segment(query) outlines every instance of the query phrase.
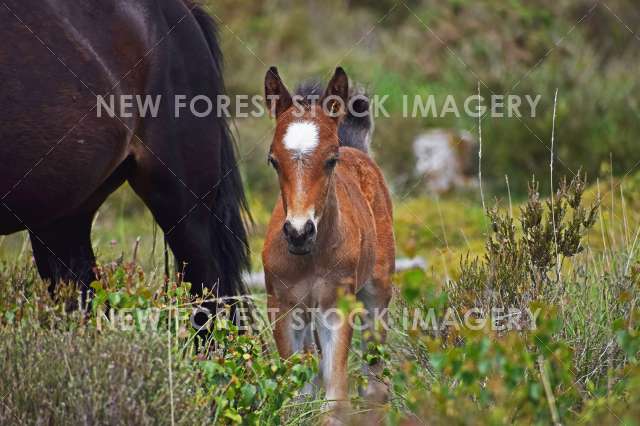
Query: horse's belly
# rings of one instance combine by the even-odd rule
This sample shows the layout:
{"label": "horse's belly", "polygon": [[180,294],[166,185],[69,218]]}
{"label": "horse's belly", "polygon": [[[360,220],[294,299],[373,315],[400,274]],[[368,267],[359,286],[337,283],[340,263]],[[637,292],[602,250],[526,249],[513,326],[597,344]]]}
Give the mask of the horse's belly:
{"label": "horse's belly", "polygon": [[96,135],[95,130],[81,129],[76,134],[76,130],[62,141],[45,138],[39,139],[37,132],[25,131],[20,138],[6,139],[0,137],[0,158],[5,159],[4,164],[0,169],[0,233],[4,234],[47,223],[68,215],[90,198],[124,158],[126,154],[124,135],[117,137]]}

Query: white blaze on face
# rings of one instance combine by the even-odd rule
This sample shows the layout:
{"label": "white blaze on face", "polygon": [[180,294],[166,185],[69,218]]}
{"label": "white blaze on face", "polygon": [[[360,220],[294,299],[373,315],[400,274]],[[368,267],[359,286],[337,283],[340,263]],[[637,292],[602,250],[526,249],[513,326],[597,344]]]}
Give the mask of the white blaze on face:
{"label": "white blaze on face", "polygon": [[[287,128],[283,140],[284,147],[291,153],[293,159],[297,161],[312,153],[319,143],[319,129],[316,123],[309,121],[292,122]],[[304,166],[302,162],[296,163],[296,173],[297,175],[295,184],[296,188],[295,193],[295,197],[287,218],[291,224],[298,232],[302,232],[308,220],[311,220],[317,227],[317,220],[315,217],[313,207],[307,211],[300,211],[298,206],[303,200],[305,193],[302,176],[304,172]]]}
{"label": "white blaze on face", "polygon": [[313,152],[319,142],[319,130],[317,125],[310,121],[301,121],[291,123],[287,128],[283,140],[285,148],[290,151],[295,159],[298,159]]}

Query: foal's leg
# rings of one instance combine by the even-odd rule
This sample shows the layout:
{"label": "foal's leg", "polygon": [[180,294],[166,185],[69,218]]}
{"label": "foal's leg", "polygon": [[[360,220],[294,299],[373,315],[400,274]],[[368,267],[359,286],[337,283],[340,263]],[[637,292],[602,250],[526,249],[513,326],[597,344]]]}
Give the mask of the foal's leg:
{"label": "foal's leg", "polygon": [[[284,359],[288,358],[295,353],[312,352],[314,348],[313,341],[312,327],[307,315],[302,307],[292,306],[278,303],[276,295],[268,295],[269,320],[273,325],[273,329],[274,337],[279,354]],[[308,382],[303,388],[301,392],[301,396],[312,395],[314,392],[314,382]],[[270,288],[269,279],[267,277],[267,288]]]}
{"label": "foal's leg", "polygon": [[83,305],[87,300],[87,296],[91,293],[90,285],[95,279],[93,268],[95,264],[95,258],[92,248],[90,237],[93,214],[84,213],[59,220],[44,227],[32,228],[29,233],[32,245],[33,252],[37,267],[42,279],[49,281],[49,290],[53,295],[56,285],[61,281],[76,281],[81,292]]}
{"label": "foal's leg", "polygon": [[[364,304],[365,312],[362,316],[362,347],[363,353],[367,353],[369,344],[384,344],[386,339],[387,313],[388,304],[391,297],[391,286],[385,285],[383,279],[373,278],[360,291],[356,296]],[[363,371],[368,377],[368,383],[366,389],[361,390],[362,396],[374,403],[384,403],[387,399],[388,389],[386,384],[382,381],[383,365],[382,359],[379,359],[371,365],[365,362],[363,367]],[[376,325],[376,321],[383,323]]]}
{"label": "foal's leg", "polygon": [[338,315],[336,309],[330,311],[324,310],[318,319],[318,335],[321,352],[321,373],[326,391],[326,408],[332,412],[326,424],[339,424],[349,406],[348,389],[348,355],[353,331],[347,317]]}
{"label": "foal's leg", "polygon": [[311,329],[310,324],[307,323],[303,317],[301,308],[289,307],[281,307],[277,302],[271,301],[273,297],[269,296],[269,307],[271,315],[270,319],[273,323],[273,329],[276,346],[281,357],[285,359],[296,353],[304,352],[311,349],[308,345],[308,335]]}

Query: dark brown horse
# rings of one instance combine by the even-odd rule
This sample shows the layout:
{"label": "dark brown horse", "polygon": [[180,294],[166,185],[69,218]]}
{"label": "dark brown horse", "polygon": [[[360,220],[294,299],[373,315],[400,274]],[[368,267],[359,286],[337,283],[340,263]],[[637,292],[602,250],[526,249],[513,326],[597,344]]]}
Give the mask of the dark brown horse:
{"label": "dark brown horse", "polygon": [[[201,293],[204,287],[213,288],[221,297],[242,293],[241,271],[247,262],[247,241],[242,215],[246,205],[231,137],[225,120],[214,115],[199,118],[185,108],[176,119],[174,97],[203,95],[215,100],[223,91],[221,60],[214,23],[200,8],[184,0],[7,0],[0,5],[0,166],[0,235],[28,229],[39,274],[54,285],[60,280],[79,281],[83,292],[94,278],[92,270],[95,260],[90,238],[92,219],[105,198],[126,181],[144,201],[163,230],[179,266],[186,262],[185,279],[191,282],[195,293]],[[156,117],[97,114],[97,96],[124,95],[162,95]]]}

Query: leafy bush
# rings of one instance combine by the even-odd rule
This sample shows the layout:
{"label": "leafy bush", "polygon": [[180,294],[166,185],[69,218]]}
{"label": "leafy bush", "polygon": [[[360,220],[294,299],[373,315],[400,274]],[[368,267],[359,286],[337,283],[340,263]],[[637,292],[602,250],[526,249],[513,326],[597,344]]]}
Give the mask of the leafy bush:
{"label": "leafy bush", "polygon": [[465,424],[545,423],[556,422],[568,415],[580,397],[574,385],[572,370],[572,352],[566,343],[553,338],[560,328],[560,323],[550,311],[539,318],[534,331],[523,333],[511,332],[499,337],[487,329],[479,331],[463,331],[461,336],[463,344],[450,345],[440,338],[421,336],[421,345],[429,351],[431,377],[425,377],[425,370],[417,364],[408,362],[403,364],[394,381],[397,393],[405,395],[406,406],[419,418],[432,419],[435,424],[448,424],[452,422]]}
{"label": "leafy bush", "polygon": [[286,404],[292,401],[302,387],[312,379],[316,371],[315,362],[310,356],[295,355],[286,361],[282,361],[277,353],[265,351],[259,339],[254,336],[240,335],[236,326],[229,321],[216,321],[212,339],[215,349],[209,356],[210,360],[201,361],[197,366],[202,372],[203,387],[207,390],[207,397],[214,401],[213,423],[258,425],[263,424],[282,424],[283,411],[289,408]]}
{"label": "leafy bush", "polygon": [[[153,424],[157,422],[171,423],[172,413],[178,424],[204,423],[208,417],[209,409],[198,397],[199,380],[195,371],[175,354],[172,363],[168,359],[166,336],[162,334],[141,334],[133,332],[111,331],[104,334],[87,328],[70,331],[43,328],[29,324],[2,328],[0,332],[0,362],[3,372],[0,382],[0,394],[3,398],[0,407],[0,424],[62,424],[75,423],[104,424]],[[174,387],[169,384],[170,367]]]}
{"label": "leafy bush", "polygon": [[[562,181],[552,200],[541,201],[535,183],[530,188],[529,197],[520,210],[520,230],[508,210],[494,208],[488,214],[492,226],[486,242],[485,255],[480,259],[463,258],[459,277],[441,284],[421,271],[408,271],[401,276],[401,298],[395,311],[399,322],[408,310],[425,319],[430,317],[439,320],[437,328],[413,328],[392,334],[392,378],[394,409],[391,417],[398,422],[419,418],[434,424],[480,424],[604,422],[629,422],[636,415],[640,346],[637,302],[640,298],[640,263],[631,241],[595,260],[585,240],[599,217],[599,197],[588,207],[584,207],[587,190],[583,179],[578,177],[570,182]],[[515,320],[516,328],[495,327],[508,321],[504,315],[482,322],[497,307],[503,312],[512,307],[531,313]]]}
{"label": "leafy bush", "polygon": [[50,297],[45,284],[36,277],[32,267],[8,269],[0,278],[7,295],[2,301],[0,323],[0,364],[4,367],[0,380],[0,423],[54,424],[67,423],[129,424],[171,423],[186,424],[280,424],[284,413],[290,411],[299,389],[315,375],[316,367],[312,358],[298,356],[282,361],[269,343],[269,334],[242,333],[224,314],[229,310],[221,309],[213,320],[209,339],[203,343],[191,328],[189,320],[193,307],[201,303],[189,297],[189,286],[180,282],[150,281],[134,262],[103,265],[99,267],[100,280],[92,284],[95,294],[90,312],[66,312],[66,301],[77,296],[74,287],[62,284],[54,300]]}
{"label": "leafy bush", "polygon": [[562,291],[561,272],[564,261],[583,251],[582,239],[597,220],[598,202],[586,209],[581,203],[586,183],[579,173],[570,183],[563,179],[554,195],[544,203],[540,199],[538,182],[530,183],[528,200],[521,209],[520,219],[521,229],[518,233],[512,215],[503,214],[495,207],[488,212],[493,232],[487,239],[485,255],[483,261],[466,259],[462,262],[460,278],[454,283],[455,302],[462,307],[485,306],[502,306],[525,307],[535,300],[557,301],[558,291]]}

